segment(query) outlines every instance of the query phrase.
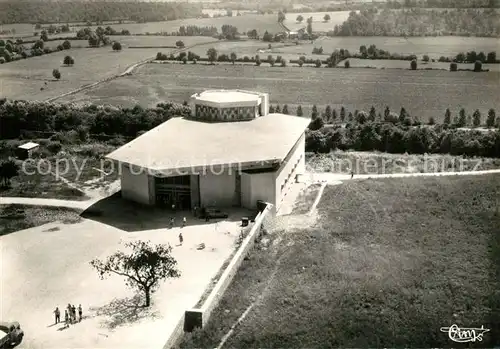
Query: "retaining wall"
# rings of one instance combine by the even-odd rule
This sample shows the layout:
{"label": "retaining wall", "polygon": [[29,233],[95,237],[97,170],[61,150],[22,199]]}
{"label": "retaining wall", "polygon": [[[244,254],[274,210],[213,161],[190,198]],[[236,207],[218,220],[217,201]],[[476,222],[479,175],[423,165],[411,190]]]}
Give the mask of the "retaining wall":
{"label": "retaining wall", "polygon": [[273,204],[268,204],[264,210],[258,214],[252,227],[249,233],[232,259],[215,286],[206,300],[200,308],[195,308],[185,311],[184,331],[189,332],[198,327],[204,328],[208,322],[212,312],[216,308],[249,251],[253,248],[256,238],[260,231],[264,219],[268,214],[272,214]]}

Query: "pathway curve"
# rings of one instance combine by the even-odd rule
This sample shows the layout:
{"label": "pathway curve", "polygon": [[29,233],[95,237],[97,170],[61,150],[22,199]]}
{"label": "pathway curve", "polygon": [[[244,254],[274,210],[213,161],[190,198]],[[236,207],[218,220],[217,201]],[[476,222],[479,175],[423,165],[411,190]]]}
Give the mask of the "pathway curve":
{"label": "pathway curve", "polygon": [[[423,177],[440,176],[448,176],[473,175],[500,174],[500,169],[493,169],[495,170],[472,171],[446,172],[418,173],[406,173],[384,174],[370,174],[354,175],[353,180],[358,179],[366,179],[389,178]],[[351,180],[351,175],[347,174],[343,174],[326,172],[319,172],[315,173],[311,172],[303,175],[299,175],[298,180],[300,182],[318,183],[319,182],[334,182],[335,184],[339,181]]]}
{"label": "pathway curve", "polygon": [[97,201],[96,199],[83,201],[54,199],[42,198],[16,197],[0,197],[0,205],[9,205],[13,204],[35,206],[58,207],[63,208],[67,208],[81,210],[85,210]]}

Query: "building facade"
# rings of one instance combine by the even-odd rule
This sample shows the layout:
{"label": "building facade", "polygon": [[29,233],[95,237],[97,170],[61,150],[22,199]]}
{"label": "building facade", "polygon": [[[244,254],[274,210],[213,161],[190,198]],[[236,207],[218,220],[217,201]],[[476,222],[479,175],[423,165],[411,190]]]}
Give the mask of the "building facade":
{"label": "building facade", "polygon": [[107,156],[120,163],[122,197],[147,205],[166,206],[174,205],[180,209],[190,209],[194,207],[235,207],[256,208],[258,200],[272,203],[278,211],[285,194],[298,175],[305,172],[305,131],[310,119],[280,114],[268,114],[269,98],[267,94],[234,90],[216,90],[194,95],[191,100],[192,118],[174,118],[147,132]]}

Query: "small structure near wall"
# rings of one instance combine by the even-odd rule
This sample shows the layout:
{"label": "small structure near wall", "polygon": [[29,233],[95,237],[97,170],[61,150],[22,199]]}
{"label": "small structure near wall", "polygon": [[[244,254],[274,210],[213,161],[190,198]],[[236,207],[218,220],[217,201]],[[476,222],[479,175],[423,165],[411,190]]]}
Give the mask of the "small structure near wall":
{"label": "small structure near wall", "polygon": [[39,148],[39,144],[32,142],[28,142],[19,146],[17,149],[17,154],[18,158],[22,160],[27,159],[32,157],[32,153],[37,149]]}

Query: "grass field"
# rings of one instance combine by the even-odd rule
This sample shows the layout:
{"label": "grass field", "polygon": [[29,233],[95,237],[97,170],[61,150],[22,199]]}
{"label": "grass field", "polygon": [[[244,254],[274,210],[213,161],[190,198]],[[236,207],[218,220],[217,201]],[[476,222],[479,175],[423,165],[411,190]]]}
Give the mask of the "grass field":
{"label": "grass field", "polygon": [[[9,98],[41,100],[57,96],[83,86],[123,72],[133,64],[146,59],[155,57],[158,49],[125,49],[119,52],[113,51],[111,47],[96,48],[78,48],[59,52],[0,65],[0,96]],[[199,37],[183,38],[185,45],[191,45],[197,43],[203,43],[214,39]],[[63,66],[62,61],[67,54],[75,58],[75,65],[71,67]],[[175,46],[178,37],[161,38],[165,45]],[[55,68],[59,69],[62,75],[60,81],[55,81],[52,76],[52,71]],[[168,49],[164,52],[169,53]]]}
{"label": "grass field", "polygon": [[[261,36],[266,30],[273,33],[277,33],[284,30],[277,24],[277,14],[271,15],[259,15],[249,14],[240,16],[228,17],[189,19],[166,21],[160,22],[138,23],[130,23],[117,25],[110,26],[117,30],[128,29],[132,34],[151,33],[158,33],[165,32],[169,33],[178,31],[181,26],[189,26],[193,25],[200,26],[216,26],[220,32],[222,25],[232,25],[237,27],[240,33],[245,33],[250,30],[256,29]],[[98,28],[94,25],[93,29]]]}
{"label": "grass field", "polygon": [[[410,62],[401,60],[376,60],[366,59],[350,58],[349,60],[351,68],[358,67],[368,67],[382,69],[410,69]],[[433,69],[450,70],[450,63],[442,62],[428,62],[426,63],[419,61],[417,69]],[[483,64],[483,69],[487,69],[493,72],[500,72],[500,64]],[[457,64],[458,69],[474,69],[474,64]],[[339,66],[344,67],[344,61],[339,63]]]}
{"label": "grass field", "polygon": [[63,208],[43,207],[37,207],[18,205],[2,205],[0,208],[0,236],[6,235],[17,231],[49,223],[55,221],[60,221],[67,223],[78,222],[80,218],[79,214],[72,210]]}
{"label": "grass field", "polygon": [[[310,17],[314,18],[312,23],[313,31],[324,32],[333,31],[335,25],[341,25],[349,16],[349,11],[341,11],[337,12],[322,12],[300,13],[287,13],[284,25],[291,30],[296,30],[307,27],[307,22],[306,20]],[[302,23],[298,23],[296,19],[298,15],[302,15],[304,19]],[[325,14],[329,14],[331,18],[328,22],[325,22],[323,18],[324,18]]]}
{"label": "grass field", "polygon": [[500,47],[496,38],[459,37],[452,36],[447,37],[410,37],[406,39],[403,37],[333,37],[335,38],[322,37],[311,44],[296,46],[291,46],[282,50],[282,53],[288,53],[292,54],[304,52],[310,55],[314,47],[323,47],[324,53],[330,54],[336,49],[346,48],[352,53],[357,53],[362,45],[368,47],[373,44],[379,48],[393,53],[402,54],[416,54],[420,60],[425,53],[432,58],[437,59],[441,56],[449,57],[454,56],[461,52],[474,51],[478,52],[482,51],[486,53],[493,51],[497,52],[497,56],[500,55]]}
{"label": "grass field", "polygon": [[455,345],[440,328],[456,324],[462,327],[483,327],[492,330],[484,334],[480,347],[492,347],[500,345],[500,267],[500,251],[498,201],[500,182],[498,175],[469,178],[430,178],[353,181],[326,189],[318,207],[318,222],[310,228],[271,233],[276,242],[271,249],[255,251],[239,271],[205,330],[186,336],[181,348],[216,347],[245,309],[256,300],[255,305],[224,345],[228,348],[259,347],[263,348],[390,347],[448,347]]}
{"label": "grass field", "polygon": [[314,103],[322,110],[328,104],[340,111],[342,104],[348,111],[361,110],[369,110],[372,105],[382,113],[387,104],[391,110],[398,112],[402,106],[412,115],[418,116],[422,121],[427,121],[430,115],[440,122],[447,107],[457,114],[461,106],[471,113],[477,108],[485,115],[490,107],[500,110],[499,73],[485,73],[434,71],[426,71],[363,69],[337,69],[302,67],[270,67],[266,64],[260,67],[251,66],[213,65],[148,64],[139,68],[132,76],[124,77],[102,85],[96,89],[64,98],[64,101],[91,101],[99,103],[131,106],[138,103],[144,106],[153,106],[160,102],[171,100],[181,102],[188,100],[192,94],[206,89],[221,88],[231,89],[236,88],[254,90],[270,93],[271,104],[288,104],[290,113],[294,113],[298,104],[302,105],[306,113]]}

